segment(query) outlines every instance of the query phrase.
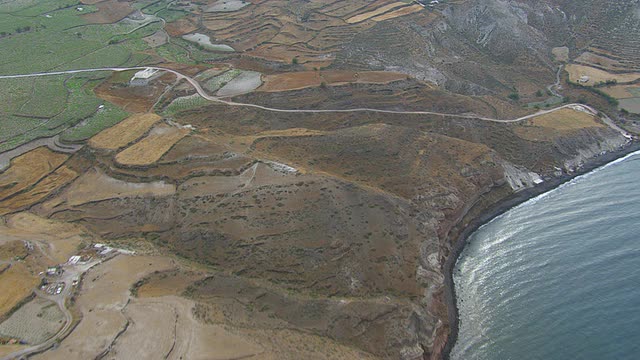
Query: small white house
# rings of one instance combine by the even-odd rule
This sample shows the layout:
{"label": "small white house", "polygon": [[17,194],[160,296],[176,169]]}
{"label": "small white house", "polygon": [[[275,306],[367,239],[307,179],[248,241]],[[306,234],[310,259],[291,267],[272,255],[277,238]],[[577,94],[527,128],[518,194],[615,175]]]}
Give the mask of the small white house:
{"label": "small white house", "polygon": [[590,81],[590,77],[586,75],[583,75],[576,81],[581,84],[586,83]]}
{"label": "small white house", "polygon": [[130,81],[130,86],[145,86],[149,84],[149,82],[156,78],[161,74],[158,69],[146,68],[146,69],[136,72]]}

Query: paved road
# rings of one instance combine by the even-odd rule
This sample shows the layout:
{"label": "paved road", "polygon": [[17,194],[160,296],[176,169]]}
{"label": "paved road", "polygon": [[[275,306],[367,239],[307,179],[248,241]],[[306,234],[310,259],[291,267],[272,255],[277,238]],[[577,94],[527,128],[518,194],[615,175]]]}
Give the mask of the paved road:
{"label": "paved road", "polygon": [[52,72],[48,72],[14,75],[1,75],[0,79],[9,79],[72,74],[91,72],[108,71],[118,71],[141,70],[148,68],[173,73],[180,79],[185,79],[193,86],[200,96],[210,101],[220,103],[228,106],[245,107],[258,109],[266,111],[282,113],[300,113],[304,114],[321,113],[353,113],[364,112],[390,114],[411,115],[432,115],[486,121],[504,123],[512,123],[527,120],[537,116],[555,112],[566,108],[583,109],[594,114],[599,113],[594,109],[584,104],[568,104],[546,110],[542,110],[532,114],[513,119],[498,119],[480,116],[473,114],[456,114],[427,111],[411,111],[389,110],[366,108],[340,109],[282,109],[269,107],[255,104],[241,103],[230,101],[210,95],[203,89],[198,81],[175,70],[162,67],[152,66],[145,67],[115,67],[84,69]]}

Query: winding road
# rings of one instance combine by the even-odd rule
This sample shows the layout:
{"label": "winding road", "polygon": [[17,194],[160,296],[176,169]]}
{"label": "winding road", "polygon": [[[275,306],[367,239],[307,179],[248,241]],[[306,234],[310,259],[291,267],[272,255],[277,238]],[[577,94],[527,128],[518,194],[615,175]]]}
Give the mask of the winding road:
{"label": "winding road", "polygon": [[512,123],[527,120],[542,115],[555,112],[564,109],[569,108],[586,111],[594,115],[598,114],[598,111],[586,105],[577,103],[567,104],[554,108],[546,110],[542,110],[532,114],[513,119],[500,119],[485,117],[473,114],[456,114],[428,111],[408,111],[365,108],[341,109],[283,109],[270,107],[254,104],[234,102],[213,96],[206,93],[198,81],[173,69],[153,66],[144,66],[140,67],[114,67],[83,69],[62,71],[12,75],[0,75],[0,79],[10,79],[58,75],[73,74],[90,72],[111,71],[125,71],[151,69],[173,73],[180,79],[184,79],[192,85],[200,96],[207,100],[223,104],[229,106],[253,108],[270,112],[311,114],[318,113],[354,113],[363,112],[389,114],[412,115],[430,115],[505,123]]}

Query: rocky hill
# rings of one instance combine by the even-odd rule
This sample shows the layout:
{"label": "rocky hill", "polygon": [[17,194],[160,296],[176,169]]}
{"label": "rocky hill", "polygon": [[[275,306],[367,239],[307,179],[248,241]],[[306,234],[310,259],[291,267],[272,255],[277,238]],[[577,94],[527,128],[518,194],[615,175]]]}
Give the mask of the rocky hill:
{"label": "rocky hill", "polygon": [[[0,172],[0,214],[10,221],[23,213],[81,227],[97,238],[119,244],[141,241],[157,251],[199,268],[199,278],[187,277],[179,294],[195,304],[190,313],[200,323],[218,325],[258,347],[265,358],[281,359],[316,358],[441,359],[454,322],[446,293],[446,265],[465,226],[502,201],[526,190],[571,177],[602,156],[629,148],[634,117],[622,112],[597,88],[577,86],[559,66],[580,64],[618,75],[636,72],[640,7],[638,0],[613,1],[511,0],[444,1],[432,7],[413,2],[308,0],[282,1],[183,2],[165,5],[173,18],[144,40],[150,42],[168,37],[169,44],[143,50],[153,65],[175,70],[196,80],[211,96],[222,93],[232,104],[204,100],[191,84],[167,71],[144,87],[129,87],[121,72],[92,80],[92,92],[110,103],[136,114],[109,127],[64,153],[41,148],[10,152],[11,165]],[[216,43],[191,44],[181,36],[195,32]],[[160,16],[167,12],[141,0],[136,6]],[[362,108],[368,111],[291,112],[286,110],[343,110]],[[591,106],[569,105],[568,99],[584,101]],[[527,115],[565,105],[556,111]]]}

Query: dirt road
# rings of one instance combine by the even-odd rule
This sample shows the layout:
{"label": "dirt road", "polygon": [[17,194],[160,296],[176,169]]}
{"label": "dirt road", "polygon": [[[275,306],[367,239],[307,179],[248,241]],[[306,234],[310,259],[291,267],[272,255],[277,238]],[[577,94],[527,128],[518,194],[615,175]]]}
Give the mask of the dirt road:
{"label": "dirt road", "polygon": [[389,114],[412,115],[430,115],[496,122],[503,123],[512,123],[527,120],[538,116],[555,112],[563,109],[580,107],[597,115],[598,111],[586,105],[573,103],[546,110],[542,110],[532,114],[513,119],[498,119],[480,116],[473,114],[456,114],[427,111],[414,111],[388,110],[368,108],[338,109],[282,109],[253,104],[235,102],[209,95],[201,86],[198,81],[175,70],[161,67],[151,66],[146,67],[133,67],[121,68],[117,67],[85,69],[38,73],[14,75],[1,75],[0,79],[10,79],[58,75],[105,71],[123,71],[151,69],[169,72],[174,74],[180,79],[184,79],[192,85],[200,96],[210,101],[220,103],[228,106],[245,107],[253,108],[271,112],[311,114],[316,113],[348,113],[367,112]]}

